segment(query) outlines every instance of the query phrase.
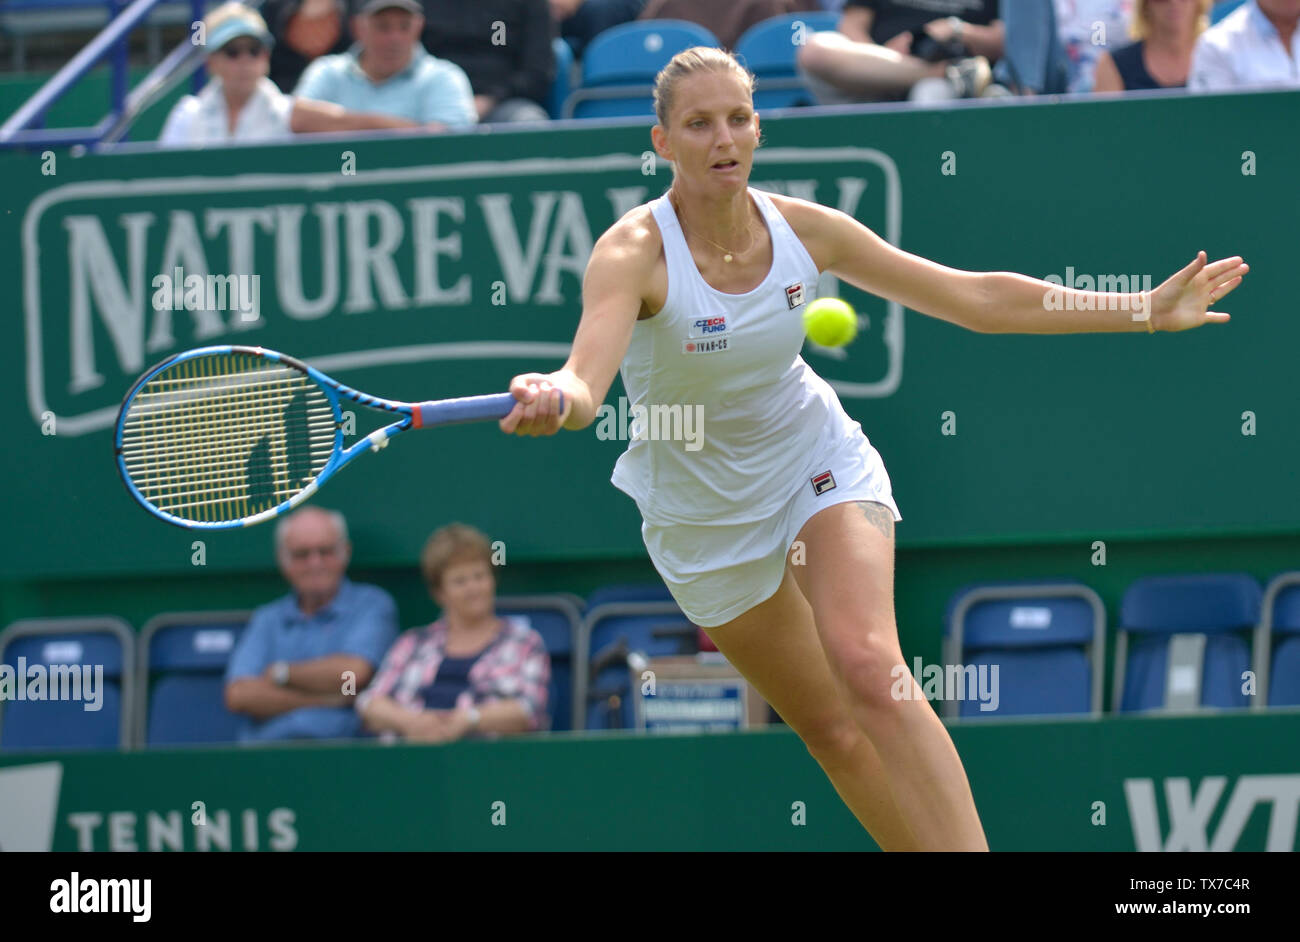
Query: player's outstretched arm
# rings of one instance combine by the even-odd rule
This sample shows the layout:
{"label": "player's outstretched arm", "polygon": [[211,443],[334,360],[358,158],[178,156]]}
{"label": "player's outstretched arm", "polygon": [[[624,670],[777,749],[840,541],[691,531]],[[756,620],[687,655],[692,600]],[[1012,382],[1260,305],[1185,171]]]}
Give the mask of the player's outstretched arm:
{"label": "player's outstretched arm", "polygon": [[[528,373],[515,376],[509,389],[518,401],[511,412],[499,422],[503,432],[534,436],[555,434],[561,427],[577,431],[593,422],[627,350],[659,249],[658,232],[637,220],[635,210],[598,239],[586,269],[583,288],[583,311],[565,367],[550,374]],[[563,392],[563,412],[559,404]]]}
{"label": "player's outstretched arm", "polygon": [[870,293],[898,302],[908,308],[982,333],[1056,334],[1090,332],[1143,332],[1184,330],[1204,324],[1228,322],[1229,315],[1208,309],[1237,287],[1249,269],[1239,256],[1208,263],[1204,252],[1152,291],[1110,292],[1085,291],[1011,272],[970,272],[949,268],[895,247],[846,214],[804,202],[789,214],[819,267]]}

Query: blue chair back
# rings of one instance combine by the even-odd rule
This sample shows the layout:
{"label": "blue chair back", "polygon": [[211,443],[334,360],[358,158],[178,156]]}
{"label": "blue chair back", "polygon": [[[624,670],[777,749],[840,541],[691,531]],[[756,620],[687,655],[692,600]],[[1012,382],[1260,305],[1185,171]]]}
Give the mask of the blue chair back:
{"label": "blue chair back", "polygon": [[602,586],[593,591],[586,599],[586,605],[588,612],[596,607],[618,602],[672,601],[672,597],[668,589],[663,583],[625,583]]}
{"label": "blue chair back", "polygon": [[[1166,710],[1170,698],[1199,687],[1198,703],[1188,708],[1242,708],[1250,705],[1241,678],[1251,665],[1251,636],[1260,622],[1262,591],[1258,582],[1246,572],[1145,577],[1134,582],[1124,594],[1117,637],[1115,693],[1117,712]],[[1174,637],[1203,638],[1204,647],[1197,663],[1170,664],[1170,651]]]}
{"label": "blue chair back", "polygon": [[224,677],[228,662],[251,616],[251,611],[217,612],[167,613],[152,618],[141,631],[141,664],[144,681],[141,685],[140,727],[137,734],[141,746],[226,743],[236,740],[241,717],[225,709]]}
{"label": "blue chair back", "polygon": [[808,36],[817,31],[834,31],[839,19],[839,14],[827,11],[810,11],[772,17],[752,26],[738,39],[734,51],[737,57],[756,77],[754,97],[755,108],[759,110],[814,104],[814,97],[800,77],[797,66],[797,52]]}
{"label": "blue chair back", "polygon": [[547,110],[552,119],[562,118],[564,105],[573,85],[574,57],[570,45],[561,38],[557,37],[552,42],[555,58],[556,74],[547,98]]}
{"label": "blue chair back", "polygon": [[550,659],[551,670],[547,708],[550,718],[550,731],[566,731],[574,728],[573,686],[573,654],[581,624],[581,612],[568,596],[540,596],[499,596],[496,601],[497,612],[504,617],[521,617],[542,636]]}
{"label": "blue chair back", "polygon": [[589,609],[583,624],[581,678],[585,729],[632,729],[635,721],[630,685],[629,653],[639,652],[649,657],[697,653],[698,647],[698,628],[688,621],[673,601],[613,602]]}
{"label": "blue chair back", "polygon": [[653,115],[653,83],[658,73],[678,52],[697,46],[719,46],[718,40],[708,29],[689,21],[665,19],[627,22],[603,31],[586,48],[582,58],[580,87],[571,92],[565,105],[565,117],[584,118]]}
{"label": "blue chair back", "polygon": [[1269,627],[1265,650],[1269,651],[1267,698],[1267,706],[1300,706],[1300,573],[1288,573],[1284,584],[1276,591],[1270,591],[1271,602],[1267,607],[1264,617]]}
{"label": "blue chair back", "polygon": [[945,687],[944,714],[964,718],[1023,715],[1100,714],[1104,658],[1105,614],[1101,600],[1089,587],[1073,579],[1038,579],[966,585],[949,600],[945,620],[945,663],[964,668],[952,678],[963,683],[957,691]]}
{"label": "blue chair back", "polygon": [[4,665],[15,681],[14,699],[0,700],[0,750],[47,749],[51,750],[124,748],[130,745],[132,691],[135,679],[134,635],[124,621],[110,617],[35,619],[14,622],[0,634],[0,665]]}

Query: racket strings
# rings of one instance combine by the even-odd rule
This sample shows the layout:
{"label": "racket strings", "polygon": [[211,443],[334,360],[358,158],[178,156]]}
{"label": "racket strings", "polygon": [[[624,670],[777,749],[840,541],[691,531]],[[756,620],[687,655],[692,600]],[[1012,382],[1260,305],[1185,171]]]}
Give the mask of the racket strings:
{"label": "racket strings", "polygon": [[199,523],[237,520],[276,507],[312,482],[329,461],[334,449],[338,426],[331,403],[319,386],[305,373],[277,362],[243,354],[216,354],[182,361],[152,378],[134,397],[124,422],[122,456],[129,478],[145,499],[160,510]]}

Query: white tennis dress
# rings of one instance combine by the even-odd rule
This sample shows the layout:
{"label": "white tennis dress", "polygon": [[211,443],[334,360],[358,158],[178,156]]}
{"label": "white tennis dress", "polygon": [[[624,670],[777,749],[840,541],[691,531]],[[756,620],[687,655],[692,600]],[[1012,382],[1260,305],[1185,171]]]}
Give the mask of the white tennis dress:
{"label": "white tennis dress", "polygon": [[743,294],[727,294],[708,286],[694,263],[673,208],[666,196],[649,203],[663,240],[668,276],[667,302],[657,315],[637,322],[620,371],[634,418],[627,449],[613,468],[612,483],[635,499],[643,519],[642,536],[652,561],[685,614],[698,626],[717,627],[772,596],[781,583],[790,546],[805,522],[825,506],[864,499],[884,504],[901,520],[883,461],[829,386],[799,355],[804,340],[803,311],[815,297],[820,271],[768,195],[749,188],[770,233],[774,261],[763,283]]}

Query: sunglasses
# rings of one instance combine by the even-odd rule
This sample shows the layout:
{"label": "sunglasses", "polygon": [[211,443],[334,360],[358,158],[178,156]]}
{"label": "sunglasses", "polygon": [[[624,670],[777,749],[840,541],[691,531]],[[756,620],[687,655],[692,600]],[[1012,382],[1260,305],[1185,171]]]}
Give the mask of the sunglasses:
{"label": "sunglasses", "polygon": [[337,545],[332,546],[309,547],[295,548],[287,552],[291,560],[298,562],[307,560],[314,554],[326,559],[333,558],[337,555],[339,549]]}
{"label": "sunglasses", "polygon": [[236,59],[244,55],[255,58],[261,55],[265,50],[265,46],[261,43],[255,42],[243,43],[229,42],[221,48],[220,53],[230,59]]}

